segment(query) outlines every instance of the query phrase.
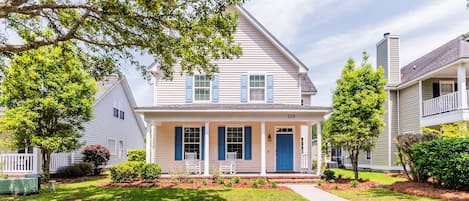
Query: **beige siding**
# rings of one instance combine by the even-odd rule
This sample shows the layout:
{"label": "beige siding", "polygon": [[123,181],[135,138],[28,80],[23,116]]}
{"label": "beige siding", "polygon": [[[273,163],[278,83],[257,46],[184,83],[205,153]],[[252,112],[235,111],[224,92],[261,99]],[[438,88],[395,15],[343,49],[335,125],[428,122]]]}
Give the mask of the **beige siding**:
{"label": "beige siding", "polygon": [[392,116],[391,139],[391,166],[396,164],[396,159],[397,161],[396,155],[397,149],[395,144],[395,140],[398,134],[399,134],[398,127],[399,122],[398,119],[398,112],[397,95],[397,91],[393,91],[393,93],[391,93],[392,105]]}
{"label": "beige siding", "polygon": [[302,101],[304,106],[308,106],[311,105],[311,95],[302,95]]}
{"label": "beige siding", "polygon": [[[252,160],[237,160],[237,172],[260,172],[261,159],[260,146],[260,122],[211,122],[209,131],[210,139],[210,170],[217,169],[219,165],[218,154],[218,126],[252,126]],[[161,165],[163,172],[167,173],[171,170],[181,169],[185,169],[184,161],[180,160],[174,160],[175,143],[174,134],[176,126],[204,126],[204,122],[182,123],[163,123],[157,127],[156,148],[156,163]],[[270,133],[271,137],[271,140],[266,139],[266,162],[267,172],[275,172],[275,127],[294,127],[294,170],[299,172],[300,166],[300,137],[301,139],[300,123],[284,122],[285,123],[280,122],[272,123],[266,122],[266,138]],[[203,169],[203,161],[202,163],[202,171]]]}
{"label": "beige siding", "polygon": [[[244,17],[240,15],[238,30],[235,34],[235,41],[239,43],[243,49],[243,54],[239,59],[229,60],[220,60],[215,62],[219,68],[219,103],[240,103],[240,74],[245,73],[253,72],[269,73],[274,75],[274,103],[295,104],[300,104],[301,98],[299,84],[298,67],[294,64],[284,55],[260,32]],[[161,105],[172,104],[181,104],[185,103],[185,76],[180,76],[180,68],[176,66],[173,82],[159,80],[156,89],[156,102]]]}
{"label": "beige siding", "polygon": [[398,133],[403,134],[407,132],[419,132],[420,128],[419,104],[419,88],[417,83],[413,85],[408,87],[404,89],[400,90],[399,103],[400,131]]}
{"label": "beige siding", "polygon": [[389,83],[392,84],[396,84],[400,82],[400,69],[399,52],[400,46],[399,42],[399,38],[391,37],[389,39],[389,53],[390,51],[389,58],[389,66],[390,64],[389,71],[390,75],[389,79]]}

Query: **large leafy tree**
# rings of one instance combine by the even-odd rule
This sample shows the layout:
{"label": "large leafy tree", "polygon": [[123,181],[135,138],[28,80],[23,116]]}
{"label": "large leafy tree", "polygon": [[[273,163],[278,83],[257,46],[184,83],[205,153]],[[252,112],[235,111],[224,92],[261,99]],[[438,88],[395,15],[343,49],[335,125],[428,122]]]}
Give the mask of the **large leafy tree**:
{"label": "large leafy tree", "polygon": [[383,104],[386,98],[384,89],[385,81],[383,77],[384,71],[380,66],[376,70],[367,62],[368,56],[365,51],[363,54],[363,61],[360,66],[356,65],[353,59],[349,59],[342,72],[341,76],[337,81],[337,87],[334,93],[333,97],[332,116],[326,121],[325,128],[325,133],[327,141],[334,145],[342,146],[348,152],[353,168],[355,180],[358,180],[358,158],[360,151],[370,151],[374,145],[373,139],[377,138],[383,128],[384,124],[382,117],[384,110]]}
{"label": "large leafy tree", "polygon": [[12,147],[19,149],[34,146],[41,150],[43,165],[42,169],[46,179],[49,179],[50,153],[59,152],[65,152],[77,149],[80,145],[79,139],[83,128],[82,123],[89,121],[92,117],[93,105],[96,88],[94,79],[84,70],[83,64],[76,53],[77,49],[71,43],[67,42],[51,46],[45,46],[22,52],[16,54],[9,63],[8,67],[3,67],[4,78],[1,89],[0,104],[6,106],[5,115],[0,121],[0,133],[10,133],[3,138],[9,140]]}
{"label": "large leafy tree", "polygon": [[[147,79],[149,75],[147,69],[140,63],[135,55],[142,54],[148,54],[153,55],[163,73],[164,78],[171,79],[173,75],[173,65],[178,61],[184,72],[204,71],[210,75],[218,70],[217,66],[209,61],[213,59],[231,59],[241,54],[241,47],[233,41],[233,35],[237,26],[237,18],[235,12],[226,12],[228,7],[242,4],[246,0],[137,0],[133,1],[111,0],[85,0],[81,1],[65,0],[7,0],[0,3],[0,20],[6,25],[7,29],[0,29],[0,55],[4,57],[11,57],[13,54],[47,45],[56,44],[63,41],[71,41],[82,51],[87,54],[79,54],[81,59],[93,76],[99,78],[116,71],[120,59],[127,59],[140,70]],[[16,40],[11,38],[15,35],[20,37]]]}

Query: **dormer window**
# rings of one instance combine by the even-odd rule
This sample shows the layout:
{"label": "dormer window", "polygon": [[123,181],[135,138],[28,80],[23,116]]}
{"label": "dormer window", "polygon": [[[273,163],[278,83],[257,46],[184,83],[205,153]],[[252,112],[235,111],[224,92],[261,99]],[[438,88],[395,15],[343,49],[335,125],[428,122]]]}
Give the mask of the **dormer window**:
{"label": "dormer window", "polygon": [[266,89],[265,91],[266,82],[265,75],[261,74],[255,74],[249,76],[249,95],[250,101],[265,101],[265,95]]}
{"label": "dormer window", "polygon": [[211,94],[210,89],[211,88],[210,83],[210,79],[205,75],[194,75],[194,101],[210,101]]}

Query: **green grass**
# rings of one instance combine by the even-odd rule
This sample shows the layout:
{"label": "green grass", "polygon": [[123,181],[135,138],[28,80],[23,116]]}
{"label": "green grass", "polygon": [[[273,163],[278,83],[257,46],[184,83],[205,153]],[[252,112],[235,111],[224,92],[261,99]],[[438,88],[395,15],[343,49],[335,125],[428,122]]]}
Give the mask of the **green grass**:
{"label": "green grass", "polygon": [[41,193],[36,195],[22,196],[18,196],[0,195],[0,200],[30,200],[45,201],[68,200],[135,200],[139,201],[150,200],[162,200],[166,201],[173,200],[270,200],[274,201],[287,200],[306,200],[301,196],[291,191],[277,190],[245,189],[233,189],[229,188],[211,189],[176,189],[168,188],[164,189],[150,188],[110,188],[96,187],[95,184],[99,182],[109,181],[107,179],[98,179],[96,180],[70,184],[59,184],[57,187],[57,192],[51,193],[46,192],[46,189],[42,189]]}
{"label": "green grass", "polygon": [[438,201],[441,199],[435,199],[404,194],[395,192],[393,191],[382,188],[372,188],[374,189],[362,190],[334,190],[330,192],[344,198],[348,200],[355,201],[415,201]]}
{"label": "green grass", "polygon": [[[361,178],[365,180],[369,180],[375,182],[386,185],[389,185],[395,182],[400,181],[405,181],[407,180],[403,178],[393,177],[388,176],[383,173],[379,172],[373,172],[359,171],[359,178]],[[333,169],[336,177],[341,173],[343,178],[354,178],[354,175],[352,170],[342,169]]]}

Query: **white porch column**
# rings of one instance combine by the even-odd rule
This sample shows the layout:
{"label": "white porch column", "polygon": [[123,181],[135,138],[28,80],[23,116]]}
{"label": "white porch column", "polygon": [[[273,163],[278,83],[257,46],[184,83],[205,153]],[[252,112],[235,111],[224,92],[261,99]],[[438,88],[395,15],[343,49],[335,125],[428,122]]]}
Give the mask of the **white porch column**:
{"label": "white porch column", "polygon": [[210,147],[209,138],[210,134],[209,136],[210,129],[209,131],[209,122],[205,122],[205,126],[204,141],[205,146],[204,147],[204,176],[208,176],[210,175],[209,170],[209,163],[210,159],[209,157],[210,153],[209,148]]}
{"label": "white porch column", "polygon": [[39,163],[41,155],[40,156],[39,148],[35,147],[33,149],[33,167],[32,174],[39,174],[40,172],[40,163]]}
{"label": "white porch column", "polygon": [[321,175],[322,173],[322,166],[321,168],[322,161],[322,137],[321,128],[321,124],[319,121],[317,124],[317,175]]}
{"label": "white porch column", "polygon": [[152,124],[151,122],[147,122],[146,133],[145,146],[146,144],[146,163],[151,163],[151,142],[152,128]]}
{"label": "white porch column", "polygon": [[468,107],[467,91],[466,86],[466,69],[464,65],[465,64],[460,64],[460,65],[457,69],[457,76],[458,92],[459,90],[458,96],[459,94],[458,100],[460,108],[465,109],[469,108]]}
{"label": "white porch column", "polygon": [[313,146],[312,142],[312,127],[313,123],[311,122],[310,121],[307,125],[307,133],[305,141],[305,145],[304,149],[308,150],[307,151],[307,164],[308,170],[307,168],[307,173],[311,174],[313,173],[312,164],[312,150]]}
{"label": "white porch column", "polygon": [[151,133],[150,140],[151,138],[150,149],[151,149],[150,156],[150,163],[156,163],[156,142],[157,130],[158,132],[157,128],[159,124],[159,123],[155,124],[152,124],[150,130],[151,128]]}
{"label": "white porch column", "polygon": [[260,174],[262,175],[266,175],[266,144],[265,126],[265,122],[262,121],[261,124],[261,170]]}

